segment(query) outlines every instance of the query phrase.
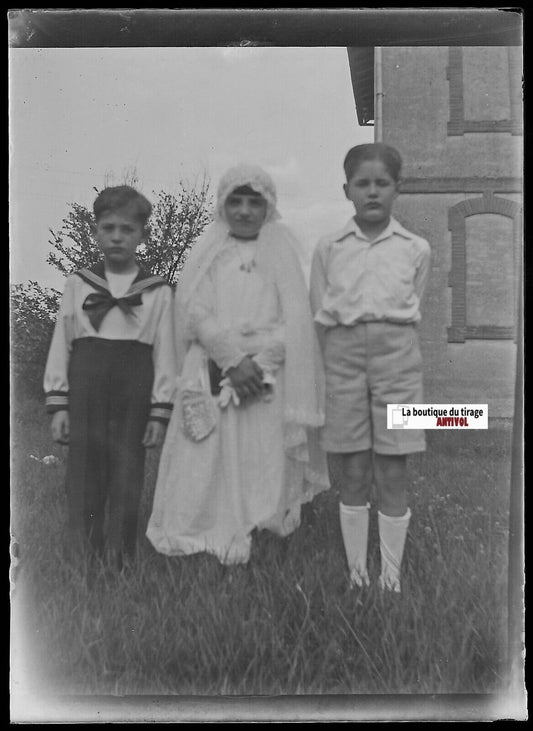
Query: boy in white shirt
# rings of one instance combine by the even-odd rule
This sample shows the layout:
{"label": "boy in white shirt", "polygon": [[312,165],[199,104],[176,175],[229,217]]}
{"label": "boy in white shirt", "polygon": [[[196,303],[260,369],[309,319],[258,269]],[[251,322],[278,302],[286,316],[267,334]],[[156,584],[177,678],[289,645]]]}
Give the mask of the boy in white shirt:
{"label": "boy in white shirt", "polygon": [[[136,262],[136,250],[148,235],[147,226],[152,207],[144,196],[128,185],[103,189],[94,202],[95,236],[104,260],[89,269],[82,269],[67,279],[50,349],[44,379],[47,411],[52,414],[51,429],[54,441],[69,445],[66,486],[69,521],[73,541],[85,543],[98,555],[102,555],[105,544],[117,566],[122,566],[122,555],[133,557],[136,545],[138,510],[144,479],[145,448],[161,446],[170,415],[176,371],[174,339],[172,290],[167,281],[144,271]],[[108,512],[107,541],[103,540],[106,508]]]}
{"label": "boy in white shirt", "polygon": [[326,423],[321,444],[327,450],[330,470],[340,474],[340,521],[352,585],[368,586],[367,549],[370,493],[373,482],[377,489],[381,561],[380,587],[400,592],[400,569],[410,514],[407,504],[406,454],[425,450],[424,432],[420,430],[387,429],[387,403],[422,403],[422,377],[417,325],[420,319],[419,305],[429,272],[430,248],[427,241],[409,232],[391,216],[392,206],[398,194],[402,160],[396,149],[380,143],[355,146],[347,154],[344,163],[346,176],[345,195],[354,205],[356,213],[341,231],[320,240],[314,253],[311,274],[311,302],[317,329],[324,355],[326,375]]}

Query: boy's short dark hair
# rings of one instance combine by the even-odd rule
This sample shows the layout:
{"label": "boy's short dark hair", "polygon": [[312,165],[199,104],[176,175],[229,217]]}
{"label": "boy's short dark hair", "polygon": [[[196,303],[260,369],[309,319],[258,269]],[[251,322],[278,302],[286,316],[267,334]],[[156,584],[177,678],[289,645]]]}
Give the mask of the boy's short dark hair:
{"label": "boy's short dark hair", "polygon": [[392,178],[398,183],[401,175],[402,159],[399,152],[392,146],[382,143],[369,143],[355,146],[348,151],[344,160],[344,167],[346,179],[350,180],[357,168],[362,162],[372,160],[380,160],[385,166]]}
{"label": "boy's short dark hair", "polygon": [[152,211],[152,206],[146,197],[130,186],[124,185],[105,188],[100,192],[93,204],[93,211],[96,222],[104,213],[125,208],[129,209],[134,217],[138,219],[143,226],[147,223]]}

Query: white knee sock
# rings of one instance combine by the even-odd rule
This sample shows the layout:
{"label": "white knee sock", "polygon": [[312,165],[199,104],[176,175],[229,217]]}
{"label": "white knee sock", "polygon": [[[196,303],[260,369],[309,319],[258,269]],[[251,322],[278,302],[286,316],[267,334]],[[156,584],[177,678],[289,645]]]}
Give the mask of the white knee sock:
{"label": "white knee sock", "polygon": [[378,523],[380,540],[381,562],[381,575],[379,579],[379,584],[382,589],[389,589],[396,592],[400,592],[400,571],[405,543],[411,512],[408,507],[406,514],[398,517],[385,515],[378,510]]}
{"label": "white knee sock", "polygon": [[369,584],[367,569],[367,555],[369,512],[369,504],[361,506],[350,506],[339,502],[340,523],[347,560],[350,571],[350,579],[352,584],[361,587]]}

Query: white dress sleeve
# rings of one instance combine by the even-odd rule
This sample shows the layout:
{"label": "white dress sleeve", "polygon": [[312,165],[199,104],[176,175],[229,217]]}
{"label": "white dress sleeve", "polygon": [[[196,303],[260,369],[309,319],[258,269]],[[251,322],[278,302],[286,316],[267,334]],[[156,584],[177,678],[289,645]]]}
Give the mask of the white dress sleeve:
{"label": "white dress sleeve", "polygon": [[286,350],[285,343],[285,325],[280,323],[268,336],[268,341],[253,358],[263,370],[274,371],[284,362]]}
{"label": "white dress sleeve", "polygon": [[212,283],[209,276],[205,276],[200,283],[197,291],[189,307],[188,335],[191,340],[197,340],[205,349],[209,357],[216,362],[223,372],[232,367],[237,366],[248,353],[242,350],[234,333],[221,325],[215,314],[215,295]]}

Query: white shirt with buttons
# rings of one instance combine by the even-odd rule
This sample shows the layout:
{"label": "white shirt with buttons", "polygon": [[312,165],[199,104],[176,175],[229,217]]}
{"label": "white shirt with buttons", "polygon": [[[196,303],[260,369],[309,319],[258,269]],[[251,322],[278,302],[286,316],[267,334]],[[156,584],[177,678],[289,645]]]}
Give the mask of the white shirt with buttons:
{"label": "white shirt with buttons", "polygon": [[426,285],[430,266],[430,246],[426,240],[408,231],[392,217],[387,227],[375,240],[369,240],[352,217],[341,231],[320,239],[314,252],[311,270],[310,290],[311,302],[315,321],[328,328],[339,324],[349,326],[359,322],[386,321],[397,323],[414,323],[420,320],[420,301]]}

